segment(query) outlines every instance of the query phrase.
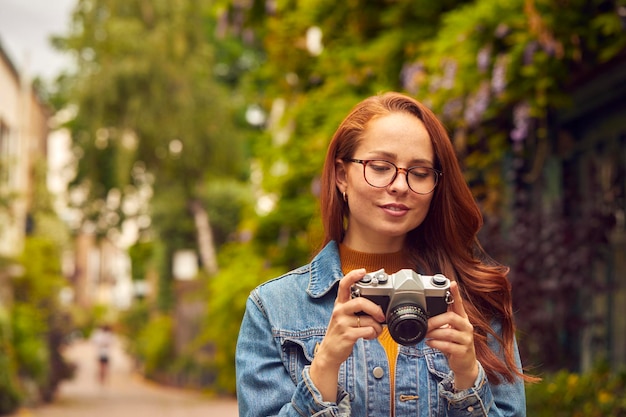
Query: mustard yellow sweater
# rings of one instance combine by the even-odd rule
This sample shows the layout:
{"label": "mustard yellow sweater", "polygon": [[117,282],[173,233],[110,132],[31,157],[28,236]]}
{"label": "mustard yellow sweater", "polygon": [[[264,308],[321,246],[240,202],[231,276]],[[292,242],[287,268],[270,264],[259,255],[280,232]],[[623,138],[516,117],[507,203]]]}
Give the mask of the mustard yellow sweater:
{"label": "mustard yellow sweater", "polygon": [[[372,254],[355,251],[340,243],[339,248],[339,252],[343,273],[346,274],[354,269],[365,268],[367,272],[372,272],[384,268],[388,274],[394,273],[401,269],[408,268],[412,268],[405,253],[403,251],[385,254]],[[385,350],[387,355],[389,366],[390,375],[391,397],[394,398],[395,384],[395,371],[396,359],[398,352],[398,345],[391,337],[386,326],[378,339]]]}

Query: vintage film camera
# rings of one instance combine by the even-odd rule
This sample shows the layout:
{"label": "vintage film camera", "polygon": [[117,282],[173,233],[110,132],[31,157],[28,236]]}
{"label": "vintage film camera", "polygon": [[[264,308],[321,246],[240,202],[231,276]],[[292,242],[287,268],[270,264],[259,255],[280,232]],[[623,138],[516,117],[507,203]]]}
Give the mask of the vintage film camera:
{"label": "vintage film camera", "polygon": [[393,339],[401,345],[414,345],[420,342],[425,336],[428,327],[427,322],[428,318],[446,312],[449,304],[454,302],[450,290],[450,280],[440,273],[432,276],[421,275],[410,269],[403,269],[393,274],[389,275],[383,269],[367,274],[358,282],[351,287],[352,297],[364,297],[381,306],[386,318],[385,322]]}

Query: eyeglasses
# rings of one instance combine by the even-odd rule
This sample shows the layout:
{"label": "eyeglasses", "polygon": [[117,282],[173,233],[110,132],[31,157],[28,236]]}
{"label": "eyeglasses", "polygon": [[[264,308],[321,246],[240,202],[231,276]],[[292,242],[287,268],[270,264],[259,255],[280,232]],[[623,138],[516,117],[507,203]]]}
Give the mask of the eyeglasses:
{"label": "eyeglasses", "polygon": [[385,188],[391,184],[396,178],[400,169],[405,172],[408,185],[413,192],[424,195],[432,192],[435,188],[438,182],[442,172],[430,167],[417,166],[406,168],[399,168],[391,162],[383,160],[374,160],[346,159],[347,162],[359,163],[363,165],[364,180],[371,186],[377,188]]}

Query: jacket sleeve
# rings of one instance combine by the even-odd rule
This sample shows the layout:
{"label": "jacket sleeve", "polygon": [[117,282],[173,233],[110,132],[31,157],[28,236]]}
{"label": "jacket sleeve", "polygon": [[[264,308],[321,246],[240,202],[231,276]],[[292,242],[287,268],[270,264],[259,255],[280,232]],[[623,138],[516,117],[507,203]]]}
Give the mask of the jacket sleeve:
{"label": "jacket sleeve", "polygon": [[[448,402],[448,416],[453,417],[459,416],[474,417],[480,416],[497,417],[526,417],[525,387],[522,379],[518,378],[512,383],[504,382],[496,385],[489,383],[481,364],[479,362],[479,374],[473,387],[463,391],[455,392],[453,386],[453,374],[440,383],[440,393]],[[517,368],[521,373],[522,367],[517,343],[514,339],[514,354]],[[489,346],[495,352],[502,352],[498,343],[490,337]],[[492,326],[496,332],[500,333],[500,325],[496,323]]]}
{"label": "jacket sleeve", "polygon": [[248,299],[238,339],[236,353],[236,366],[237,394],[240,417],[285,416],[314,416],[325,417],[350,416],[349,396],[342,390],[338,391],[339,404],[322,401],[319,391],[313,384],[309,376],[308,367],[303,368],[301,381],[296,385],[282,362],[281,347],[275,339],[261,300],[255,290]]}

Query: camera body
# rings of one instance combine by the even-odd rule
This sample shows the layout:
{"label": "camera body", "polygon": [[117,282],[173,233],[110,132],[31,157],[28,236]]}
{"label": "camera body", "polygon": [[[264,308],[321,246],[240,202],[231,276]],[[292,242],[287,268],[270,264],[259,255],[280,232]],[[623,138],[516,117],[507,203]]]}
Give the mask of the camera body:
{"label": "camera body", "polygon": [[428,318],[446,312],[449,304],[454,302],[450,290],[450,280],[442,274],[428,275],[421,275],[410,269],[403,269],[393,274],[389,275],[383,269],[367,274],[358,282],[351,287],[352,297],[364,297],[381,306],[386,318],[385,322],[393,339],[401,345],[414,345],[420,342],[425,336],[428,327],[427,322]]}

